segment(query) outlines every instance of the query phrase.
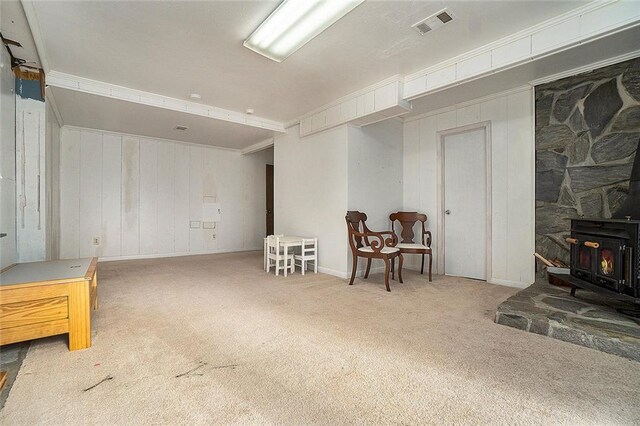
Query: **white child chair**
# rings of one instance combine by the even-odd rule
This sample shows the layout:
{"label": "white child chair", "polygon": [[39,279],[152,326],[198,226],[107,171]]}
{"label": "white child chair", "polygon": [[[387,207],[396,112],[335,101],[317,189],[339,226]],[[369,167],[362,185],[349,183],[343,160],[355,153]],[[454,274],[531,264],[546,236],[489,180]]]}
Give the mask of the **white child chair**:
{"label": "white child chair", "polygon": [[[268,236],[264,237],[263,250],[263,258],[264,256],[263,263],[263,269],[268,272],[268,254],[269,250],[268,243]],[[282,237],[285,235],[283,234],[272,235],[278,237]]]}
{"label": "white child chair", "polygon": [[304,275],[307,268],[307,262],[312,261],[314,268],[314,272],[317,273],[317,249],[318,247],[317,238],[310,238],[308,239],[303,239],[302,241],[301,250],[300,254],[294,256],[295,260],[295,266],[300,266],[301,268],[302,275]]}
{"label": "white child chair", "polygon": [[293,253],[284,253],[284,248],[280,246],[280,235],[267,236],[267,272],[270,272],[271,265],[275,267],[275,276],[279,275],[280,268],[284,271],[284,275],[287,276],[287,267],[292,274],[294,271],[294,264]]}

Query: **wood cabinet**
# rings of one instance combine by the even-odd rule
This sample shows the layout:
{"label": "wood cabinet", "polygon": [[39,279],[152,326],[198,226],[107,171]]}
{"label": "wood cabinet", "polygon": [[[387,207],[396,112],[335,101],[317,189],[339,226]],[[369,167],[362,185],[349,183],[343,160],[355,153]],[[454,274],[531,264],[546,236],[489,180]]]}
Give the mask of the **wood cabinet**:
{"label": "wood cabinet", "polygon": [[15,265],[0,274],[0,345],[68,333],[70,351],[91,347],[90,312],[98,308],[97,289],[97,258],[28,263]]}

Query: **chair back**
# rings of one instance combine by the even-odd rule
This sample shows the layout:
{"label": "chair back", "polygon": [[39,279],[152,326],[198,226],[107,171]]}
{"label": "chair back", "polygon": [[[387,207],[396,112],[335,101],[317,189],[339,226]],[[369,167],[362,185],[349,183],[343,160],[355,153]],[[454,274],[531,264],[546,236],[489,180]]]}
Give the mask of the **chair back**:
{"label": "chair back", "polygon": [[357,211],[347,211],[345,218],[347,224],[349,244],[353,252],[357,252],[360,247],[369,246],[369,242],[366,237],[362,237],[356,234],[365,232],[369,229],[366,226],[367,214]]}
{"label": "chair back", "polygon": [[391,214],[389,218],[391,222],[391,230],[394,231],[395,220],[396,221],[400,222],[401,228],[401,235],[402,239],[401,243],[415,243],[414,238],[414,227],[416,222],[421,222],[422,226],[422,234],[425,234],[425,223],[428,217],[424,214],[416,212],[397,212]]}
{"label": "chair back", "polygon": [[317,252],[317,238],[303,238],[302,240],[301,251],[301,255],[304,256],[308,256],[315,255]]}
{"label": "chair back", "polygon": [[284,235],[269,235],[271,236],[267,236],[267,241],[268,253],[273,254],[277,252],[279,245],[279,239]]}

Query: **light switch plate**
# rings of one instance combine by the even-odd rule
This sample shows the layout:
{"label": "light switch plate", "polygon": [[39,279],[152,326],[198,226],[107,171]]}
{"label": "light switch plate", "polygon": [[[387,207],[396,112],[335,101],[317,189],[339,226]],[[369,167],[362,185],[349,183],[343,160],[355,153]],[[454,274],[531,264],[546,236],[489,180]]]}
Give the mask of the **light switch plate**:
{"label": "light switch plate", "polygon": [[199,221],[190,221],[190,228],[193,229],[199,229],[201,226],[201,222]]}
{"label": "light switch plate", "polygon": [[215,229],[216,227],[216,223],[214,222],[206,221],[204,222],[203,223],[203,229]]}

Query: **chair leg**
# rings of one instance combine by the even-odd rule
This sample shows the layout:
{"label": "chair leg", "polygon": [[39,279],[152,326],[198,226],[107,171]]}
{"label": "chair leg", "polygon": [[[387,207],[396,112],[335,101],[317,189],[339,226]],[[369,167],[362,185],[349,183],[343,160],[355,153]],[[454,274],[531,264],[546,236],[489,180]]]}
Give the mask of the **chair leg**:
{"label": "chair leg", "polygon": [[313,263],[314,261],[314,273],[318,274],[318,259],[316,254],[316,258],[315,256]]}
{"label": "chair leg", "polygon": [[301,260],[301,268],[302,272],[301,270],[303,277],[305,274],[306,264],[306,260]]}
{"label": "chair leg", "polygon": [[403,262],[403,258],[402,254],[399,254],[399,263],[398,272],[399,282],[403,284],[402,273]]}
{"label": "chair leg", "polygon": [[431,283],[432,279],[432,254],[430,254],[429,257],[429,280]]}
{"label": "chair leg", "polygon": [[384,257],[385,266],[385,270],[384,277],[386,289],[389,293],[390,291],[389,282],[390,262],[388,257]]}
{"label": "chair leg", "polygon": [[424,266],[425,254],[422,254],[421,272],[422,275],[424,271]]}
{"label": "chair leg", "polygon": [[290,266],[288,261],[287,258],[286,252],[285,251],[285,255],[283,259],[283,264],[284,276],[287,277],[287,270],[289,267]]}
{"label": "chair leg", "polygon": [[391,276],[392,280],[395,280],[395,258],[391,258]]}
{"label": "chair leg", "polygon": [[367,279],[369,274],[372,260],[373,259],[369,258],[367,260],[367,265],[366,270],[364,275],[364,279]]}
{"label": "chair leg", "polygon": [[357,256],[354,255],[353,258],[353,262],[351,278],[349,284],[350,285],[352,285],[354,281],[356,273],[357,265],[357,260],[358,260]]}

